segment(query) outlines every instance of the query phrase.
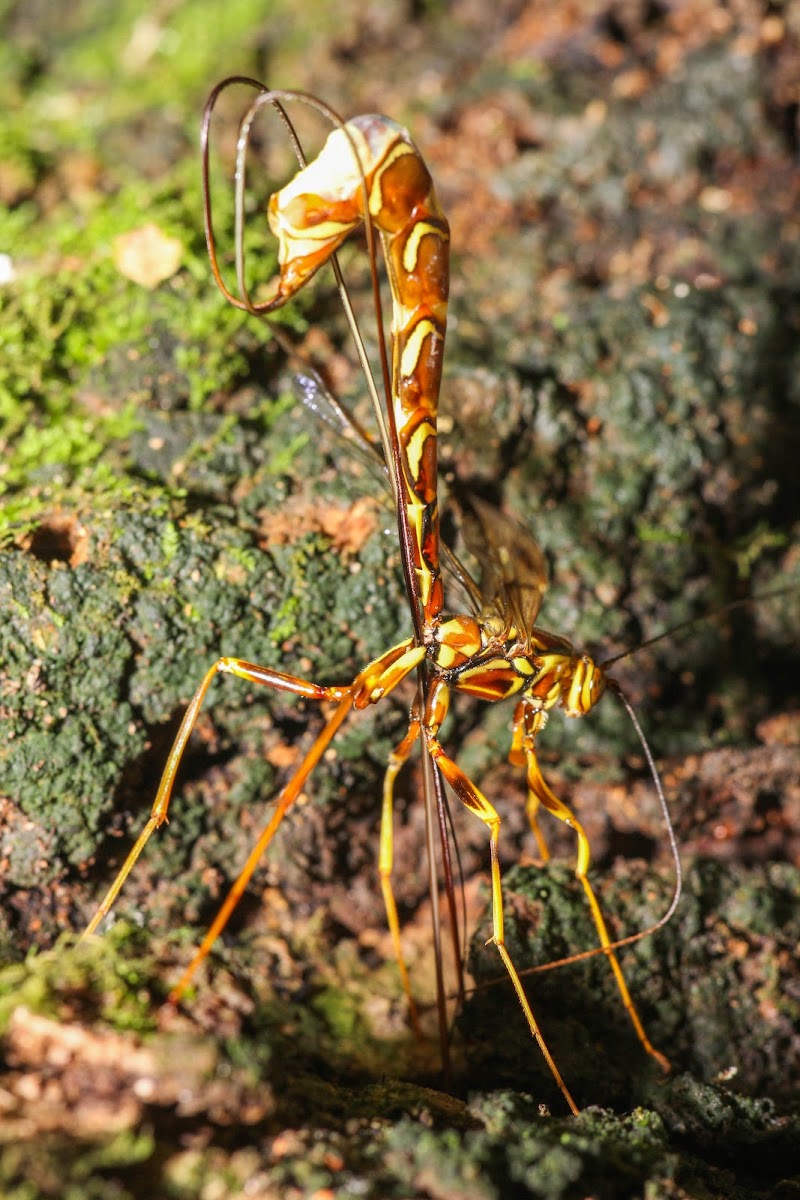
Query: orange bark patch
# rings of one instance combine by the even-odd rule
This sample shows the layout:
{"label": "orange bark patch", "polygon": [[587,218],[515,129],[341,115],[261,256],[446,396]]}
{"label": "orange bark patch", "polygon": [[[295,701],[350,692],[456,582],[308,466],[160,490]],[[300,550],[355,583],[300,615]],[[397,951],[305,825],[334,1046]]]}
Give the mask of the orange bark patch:
{"label": "orange bark patch", "polygon": [[303,536],[312,533],[320,533],[329,538],[334,548],[341,554],[357,554],[375,530],[378,524],[374,502],[367,498],[360,498],[348,506],[325,504],[314,502],[288,502],[281,511],[262,513],[260,521],[261,544],[265,548],[277,545],[291,544]]}

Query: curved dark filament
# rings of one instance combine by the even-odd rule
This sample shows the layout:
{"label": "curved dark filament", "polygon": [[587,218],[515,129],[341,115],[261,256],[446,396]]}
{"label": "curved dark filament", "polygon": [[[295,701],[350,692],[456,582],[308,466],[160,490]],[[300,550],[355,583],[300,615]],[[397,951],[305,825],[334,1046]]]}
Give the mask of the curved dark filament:
{"label": "curved dark filament", "polygon": [[[272,326],[271,332],[289,359],[296,362],[295,393],[309,412],[346,443],[349,452],[361,458],[386,488],[388,471],[381,449],[347,406],[331,392],[312,363],[291,341],[280,327]],[[488,517],[482,530],[476,521],[465,535],[469,550],[479,563],[489,556],[491,543],[498,540],[498,526],[500,519],[514,531],[511,540],[517,554],[521,537],[531,547],[523,552],[530,557],[540,556],[546,581],[546,561],[535,537],[520,523],[476,497],[459,497],[458,508],[481,507]],[[728,602],[709,613],[701,614],[669,627],[598,664],[603,670],[685,630],[737,610],[797,591],[800,580]],[[450,581],[461,589],[468,609],[474,615],[479,614],[491,598],[497,598],[497,590],[487,586],[485,578],[478,584],[461,560],[443,539],[441,545],[443,564]],[[487,532],[493,526],[495,534]],[[507,605],[502,611],[508,613]]]}
{"label": "curved dark filament", "polygon": [[[531,632],[546,581],[546,561],[536,541],[524,527],[478,498],[470,498],[466,506],[478,512],[480,520],[473,520],[464,537],[478,563],[489,563],[478,585],[444,541],[441,545],[443,567],[463,590],[474,613],[493,607],[505,622],[512,620],[511,614],[523,612],[528,591],[528,623],[519,630]],[[678,844],[657,766],[634,709],[617,681],[609,678],[608,684],[625,708],[641,743],[663,816],[675,869],[675,886],[668,908],[656,922],[637,932],[610,943],[608,948],[597,946],[550,962],[519,969],[519,976],[539,974],[584,961],[633,944],[652,935],[667,924],[677,908],[682,891],[682,875]],[[304,405],[340,437],[348,437],[348,445],[373,465],[386,469],[379,449],[344,404],[331,394],[315,370],[291,345],[280,330],[278,336],[292,357],[311,373],[307,388],[300,393]],[[684,621],[601,663],[603,669],[710,617],[706,615]],[[718,615],[796,590],[796,583],[728,603],[711,615]],[[508,981],[505,974],[466,989],[457,998]],[[514,552],[501,558],[503,547]]]}
{"label": "curved dark filament", "polygon": [[[252,85],[259,93],[258,106],[268,102],[280,116],[299,164],[305,167],[307,159],[294,127],[280,99],[299,99],[314,107],[338,127],[342,127],[341,118],[321,102],[302,93],[273,92],[258,81],[245,76],[232,76],[220,82],[213,90],[205,106],[201,128],[201,154],[205,236],[213,275],[219,289],[228,302],[237,308],[258,315],[275,307],[274,300],[263,309],[251,301],[245,281],[243,228],[244,222],[245,166],[249,140],[249,130],[257,110],[251,108],[240,123],[235,180],[236,196],[235,216],[237,284],[241,296],[234,295],[226,286],[219,270],[213,226],[209,172],[209,142],[211,117],[218,97],[226,87],[236,84]],[[382,404],[379,399],[337,255],[330,258],[341,299],[353,337],[380,430],[382,443],[387,449],[389,440]],[[378,291],[376,314],[378,325],[384,388],[389,395],[389,379],[388,362],[381,332],[383,325]],[[366,234],[371,263],[375,263],[374,234],[371,223],[366,221]]]}
{"label": "curved dark filament", "polygon": [[[267,104],[279,113],[301,167],[306,164],[306,158],[283,104],[288,101],[303,104],[317,112],[346,136],[361,176],[362,201],[365,215],[364,227],[368,251],[384,396],[391,396],[391,375],[385,340],[374,226],[369,216],[369,199],[363,166],[355,142],[341,117],[328,105],[308,93],[287,89],[266,89],[263,84],[244,76],[232,76],[217,85],[206,104],[201,131],[201,140],[206,237],[215,280],[226,299],[236,307],[257,316],[266,316],[285,302],[278,294],[259,304],[252,302],[246,285],[243,236],[246,163],[251,128],[256,115]],[[221,279],[216,254],[209,185],[209,134],[211,117],[216,100],[224,88],[236,83],[243,83],[256,88],[259,93],[240,122],[236,162],[236,256],[238,296],[234,296]],[[417,641],[423,643],[423,628],[418,583],[412,568],[413,542],[405,506],[396,501],[402,494],[402,472],[393,406],[389,403],[382,405],[375,390],[369,365],[337,258],[334,254],[331,259],[342,299],[373,402],[395,497],[404,581],[411,607]]]}
{"label": "curved dark filament", "polygon": [[[457,558],[442,543],[443,563],[464,588],[468,579],[468,593],[475,601],[475,611],[493,605],[504,621],[517,620],[526,610],[531,624],[519,627],[520,638],[532,631],[546,583],[546,563],[539,545],[523,526],[477,498],[470,498],[469,505],[479,515],[464,538],[478,561],[490,563],[478,586]],[[619,698],[629,715],[643,748],[664,820],[675,866],[676,883],[670,903],[664,914],[652,925],[611,943],[609,947],[598,946],[563,958],[518,970],[520,976],[541,973],[577,963],[637,942],[651,935],[668,923],[677,908],[682,891],[682,872],[677,841],[656,763],[635,712],[616,680],[609,679],[607,685]],[[339,436],[348,439],[348,445],[385,476],[386,470],[380,450],[346,406],[328,390],[316,371],[291,344],[279,329],[275,334],[287,353],[310,374],[301,380],[300,397],[305,407]],[[509,980],[505,974],[466,989],[460,971],[458,992],[447,997],[462,1003],[465,996]],[[440,840],[443,847],[450,845],[445,831]],[[512,547],[513,551],[506,559],[501,552]],[[461,877],[458,842],[454,839]],[[459,961],[467,957],[463,948]]]}
{"label": "curved dark filament", "polygon": [[[365,173],[356,144],[341,116],[315,96],[300,91],[268,88],[248,76],[231,76],[214,87],[206,104],[201,127],[201,152],[205,233],[212,273],[223,296],[235,307],[257,316],[267,316],[285,302],[278,294],[259,304],[252,300],[246,282],[244,243],[246,164],[252,125],[261,108],[269,104],[282,120],[301,168],[306,165],[306,156],[283,102],[298,102],[312,108],[346,136],[361,177],[365,229],[382,376],[386,405],[380,404],[369,363],[337,256],[331,258],[339,291],[378,422],[385,463],[395,500],[404,580],[410,604],[418,645],[423,641],[422,609],[413,561],[413,542],[405,505],[397,501],[402,493],[402,467],[393,406],[390,402],[391,378],[385,339],[374,225],[371,219]],[[235,249],[238,296],[230,292],[222,278],[217,257],[210,189],[209,150],[211,116],[221,91],[237,83],[252,87],[259,93],[239,123],[235,174]],[[434,828],[439,830],[445,886],[457,973],[459,997],[464,993],[463,968],[453,874],[448,837],[453,825],[438,772],[425,751],[423,755],[423,789],[426,818],[430,894],[434,921],[440,1037],[445,1075],[449,1074],[449,1043],[442,966]],[[429,668],[424,661],[418,668],[418,687],[423,695],[427,692]],[[360,438],[365,441],[365,431],[357,426]],[[432,817],[434,807],[438,815],[435,825]]]}
{"label": "curved dark filament", "polygon": [[[212,271],[216,284],[226,301],[236,308],[245,311],[252,311],[245,300],[230,291],[224,281],[219,267],[213,223],[212,205],[210,183],[210,128],[213,111],[222,92],[232,86],[240,84],[252,87],[260,93],[269,92],[262,83],[248,76],[235,75],[224,78],[212,90],[204,106],[200,139],[204,226],[207,250]],[[302,151],[297,142],[295,131],[284,109],[277,98],[272,101],[273,107],[283,121],[296,154],[304,162]]]}

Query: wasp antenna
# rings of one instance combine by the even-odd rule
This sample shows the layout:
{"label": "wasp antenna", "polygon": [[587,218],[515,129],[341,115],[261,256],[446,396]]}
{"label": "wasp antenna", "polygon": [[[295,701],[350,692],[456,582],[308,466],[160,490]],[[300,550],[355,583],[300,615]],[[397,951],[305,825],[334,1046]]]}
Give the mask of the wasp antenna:
{"label": "wasp antenna", "polygon": [[632,704],[616,680],[609,679],[606,686],[616,695],[627,712],[642,747],[658,799],[672,854],[675,872],[675,885],[672,899],[668,908],[659,920],[647,929],[619,944],[624,944],[637,940],[654,932],[668,923],[677,908],[682,893],[683,877],[678,842],[664,792],[662,781],[650,747]]}
{"label": "wasp antenna", "polygon": [[738,609],[745,608],[796,590],[798,586],[798,580],[791,583],[769,591],[731,601],[711,613],[690,618],[657,634],[622,652],[603,661],[600,665],[603,670],[637,653],[642,650],[678,633],[712,619]]}

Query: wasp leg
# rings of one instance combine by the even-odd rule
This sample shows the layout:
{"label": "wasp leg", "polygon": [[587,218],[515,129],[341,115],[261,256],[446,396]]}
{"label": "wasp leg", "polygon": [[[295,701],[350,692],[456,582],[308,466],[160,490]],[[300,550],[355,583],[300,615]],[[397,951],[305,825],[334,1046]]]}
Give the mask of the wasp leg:
{"label": "wasp leg", "polygon": [[[391,649],[367,666],[347,688],[317,689],[325,694],[316,698],[337,700],[339,704],[280,795],[273,815],[265,827],[208,931],[181,978],[168,997],[168,1003],[177,1003],[226,924],[275,833],[352,707],[361,708],[382,698],[413,670],[424,655],[424,649],[415,647],[411,638]],[[288,690],[304,695],[311,694],[303,689],[318,687],[293,678],[278,676],[281,681],[289,680]],[[249,671],[236,671],[255,681],[262,681],[257,674],[264,669],[245,664]],[[282,686],[282,682],[274,683],[276,672],[266,671],[271,686]]]}
{"label": "wasp leg", "polygon": [[577,837],[578,847],[575,873],[584,888],[600,942],[612,969],[622,1001],[642,1045],[666,1073],[672,1068],[668,1059],[652,1045],[645,1031],[627,986],[616,954],[612,948],[606,924],[594,890],[588,878],[590,859],[590,846],[583,827],[568,807],[556,797],[542,777],[535,751],[533,734],[526,739],[527,780],[529,793],[535,795],[546,810],[573,829]]}
{"label": "wasp leg", "polygon": [[[516,707],[513,720],[512,745],[507,759],[513,766],[526,767],[525,751],[526,723],[527,706],[523,700]],[[541,802],[538,796],[529,788],[527,794],[525,809],[530,828],[534,836],[542,864],[548,863],[550,859],[550,852],[538,821],[538,814]]]}
{"label": "wasp leg", "polygon": [[579,1111],[564,1081],[544,1038],[526,995],[520,978],[505,945],[502,888],[498,851],[498,844],[501,821],[499,815],[485,796],[456,763],[446,754],[436,736],[449,704],[449,692],[444,681],[439,680],[431,689],[426,710],[423,733],[432,759],[461,802],[488,827],[490,838],[492,896],[492,940],[498,951],[514,988],[532,1034],[556,1082],[572,1112],[577,1115]]}
{"label": "wasp leg", "polygon": [[168,758],[151,811],[150,817],[82,936],[92,935],[110,910],[117,896],[153,832],[168,820],[168,809],[176,775],[190,735],[196,723],[203,701],[214,678],[220,673],[234,674],[249,681],[318,701],[340,701],[349,693],[349,689],[322,686],[235,658],[224,657],[219,659],[206,673],[187,708]]}

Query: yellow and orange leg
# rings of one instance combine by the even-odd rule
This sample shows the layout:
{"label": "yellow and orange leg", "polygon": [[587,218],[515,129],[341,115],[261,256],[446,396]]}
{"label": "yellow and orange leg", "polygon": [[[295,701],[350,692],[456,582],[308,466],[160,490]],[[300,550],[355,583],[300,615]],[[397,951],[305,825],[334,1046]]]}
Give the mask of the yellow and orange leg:
{"label": "yellow and orange leg", "polygon": [[499,836],[501,821],[498,813],[480,790],[445,752],[436,735],[449,706],[449,692],[445,683],[440,680],[432,688],[428,701],[423,732],[431,758],[462,803],[486,825],[490,838],[493,942],[496,947],[515,990],[530,1030],[548,1066],[572,1113],[577,1115],[579,1111],[567,1087],[545,1040],[526,995],[519,975],[505,946],[502,886],[498,852]]}
{"label": "yellow and orange leg", "polygon": [[336,708],[280,795],[275,809],[204,939],[169,998],[172,1003],[178,1000],[228,920],[272,838],[352,707],[361,708],[378,701],[414,669],[424,655],[424,649],[415,647],[410,638],[370,663],[348,687],[326,687],[236,658],[220,658],[207,672],[188,706],[169,756],[148,821],[83,935],[92,934],[110,909],[151,835],[167,820],[169,803],[179,765],[208,689],[218,673],[230,673],[246,680],[313,700],[335,702]]}
{"label": "yellow and orange leg", "polygon": [[629,1016],[641,1044],[666,1073],[672,1068],[667,1058],[652,1045],[646,1033],[627,986],[616,954],[611,945],[611,940],[598,900],[588,877],[590,861],[590,849],[589,842],[583,827],[568,807],[556,797],[543,778],[535,752],[534,737],[526,738],[525,751],[529,797],[533,796],[536,802],[572,829],[576,835],[578,846],[575,874],[582,884],[596,928],[599,941],[612,969],[623,1004]]}
{"label": "yellow and orange leg", "polygon": [[218,674],[229,673],[249,681],[318,701],[340,701],[349,694],[349,689],[322,686],[235,658],[224,657],[219,659],[206,673],[187,708],[168,758],[151,811],[150,817],[82,936],[93,934],[102,920],[107,915],[152,833],[168,820],[168,808],[177,772],[188,741],[211,683]]}
{"label": "yellow and orange leg", "polygon": [[[522,700],[516,707],[513,720],[512,744],[508,756],[508,760],[513,766],[526,767],[526,760],[525,746],[528,707]],[[529,788],[527,794],[525,810],[529,825],[536,842],[542,864],[548,863],[550,859],[550,852],[538,821],[540,802],[539,797]],[[546,714],[542,712],[537,714],[540,718],[539,728],[545,723]]]}
{"label": "yellow and orange leg", "polygon": [[177,1004],[233,912],[260,860],[276,833],[284,817],[296,800],[309,776],[330,744],[351,707],[362,708],[383,698],[418,665],[425,654],[424,648],[417,647],[408,639],[381,656],[362,671],[348,688],[330,690],[341,695],[336,709],[281,793],[272,817],[264,829],[207,933],[180,979],[169,995],[168,1002]]}

